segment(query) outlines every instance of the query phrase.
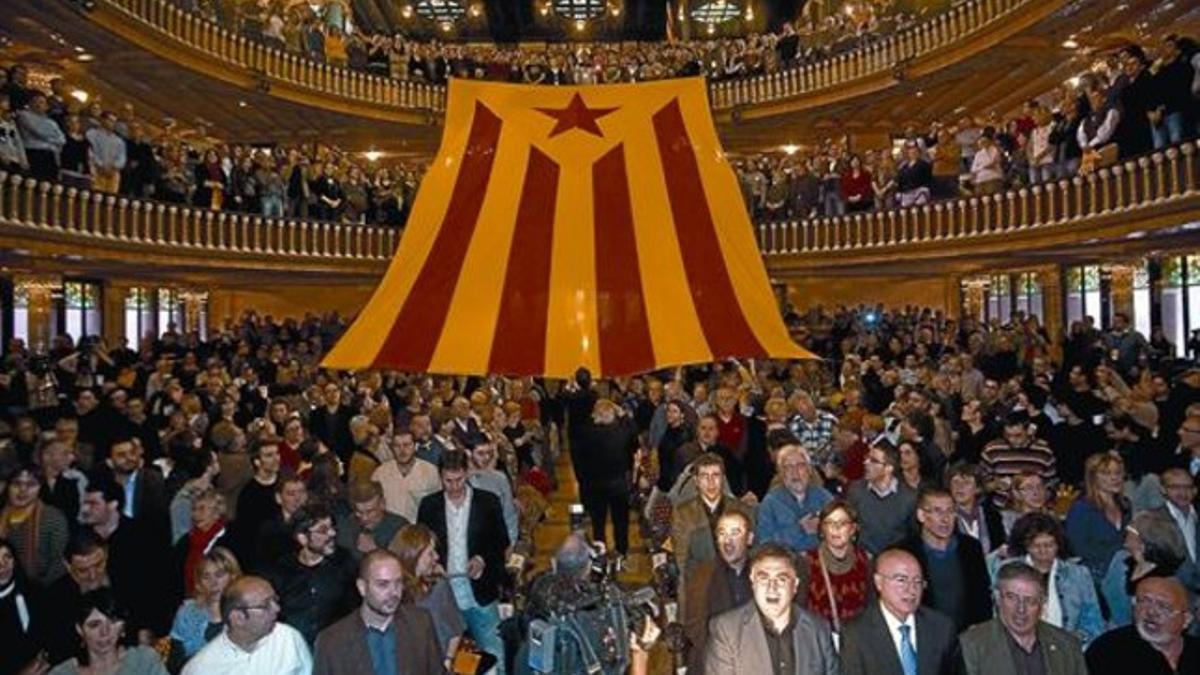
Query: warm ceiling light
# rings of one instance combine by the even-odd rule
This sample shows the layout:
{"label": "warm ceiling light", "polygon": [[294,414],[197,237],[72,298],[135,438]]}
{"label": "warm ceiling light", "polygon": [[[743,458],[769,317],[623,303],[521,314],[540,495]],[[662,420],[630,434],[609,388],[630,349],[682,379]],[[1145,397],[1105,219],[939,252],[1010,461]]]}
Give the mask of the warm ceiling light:
{"label": "warm ceiling light", "polygon": [[799,151],[799,146],[792,144],[783,145],[780,149],[786,154],[790,156],[794,154]]}
{"label": "warm ceiling light", "polygon": [[470,12],[471,16],[477,18],[481,16],[483,12],[482,6],[479,4],[475,4],[470,7]]}
{"label": "warm ceiling light", "polygon": [[382,157],[383,153],[379,151],[375,150],[371,150],[363,153],[365,158],[370,162],[376,162]]}
{"label": "warm ceiling light", "polygon": [[442,22],[440,25],[442,32],[450,32],[452,28],[452,24],[449,22]]}
{"label": "warm ceiling light", "polygon": [[1070,78],[1065,82],[1071,87],[1074,88],[1078,88],[1082,80],[1080,76],[1074,76]]}
{"label": "warm ceiling light", "polygon": [[1076,49],[1079,45],[1077,41],[1072,37],[1062,42],[1062,47],[1068,49]]}
{"label": "warm ceiling light", "polygon": [[616,17],[620,16],[621,12],[621,7],[618,5],[612,5],[609,10],[612,17]]}
{"label": "warm ceiling light", "polygon": [[94,61],[95,57],[89,53],[81,53],[75,58],[81,62],[89,62]]}
{"label": "warm ceiling light", "polygon": [[412,18],[413,14],[413,9],[411,5],[405,5],[401,10],[402,17],[406,19]]}
{"label": "warm ceiling light", "polygon": [[751,5],[747,5],[744,16],[746,21],[753,21],[755,17],[754,11]]}
{"label": "warm ceiling light", "polygon": [[238,100],[237,104],[239,108],[244,108],[248,106],[248,103],[244,100]]}
{"label": "warm ceiling light", "polygon": [[87,103],[90,97],[89,93],[84,90],[78,88],[71,91],[70,94],[71,97],[83,104]]}
{"label": "warm ceiling light", "polygon": [[574,24],[576,31],[581,32],[586,28],[586,21],[583,19],[577,19]]}

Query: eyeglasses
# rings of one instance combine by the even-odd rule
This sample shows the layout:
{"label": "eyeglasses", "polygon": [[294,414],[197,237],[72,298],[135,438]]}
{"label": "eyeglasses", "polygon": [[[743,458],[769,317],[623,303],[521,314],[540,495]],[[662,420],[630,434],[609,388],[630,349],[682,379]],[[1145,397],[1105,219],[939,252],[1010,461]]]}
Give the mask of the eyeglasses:
{"label": "eyeglasses", "polygon": [[785,587],[790,586],[796,583],[796,579],[794,576],[787,574],[776,576],[771,576],[765,573],[754,574],[752,580],[754,584],[761,585],[768,587],[776,587],[781,586]]}
{"label": "eyeglasses", "polygon": [[1161,617],[1168,617],[1185,614],[1186,610],[1177,609],[1167,602],[1162,600],[1145,596],[1137,596],[1132,600],[1136,609],[1148,613],[1157,615]]}
{"label": "eyeglasses", "polygon": [[895,575],[879,575],[884,579],[897,586],[902,587],[922,589],[927,586],[927,581],[920,577],[910,577],[906,575],[897,574]]}
{"label": "eyeglasses", "polygon": [[1044,603],[1044,598],[1035,596],[1023,596],[1007,591],[1003,591],[999,594],[1001,599],[1004,603],[1026,609],[1039,607]]}
{"label": "eyeglasses", "polygon": [[823,525],[831,529],[839,529],[851,527],[855,525],[855,521],[847,519],[846,520],[838,519],[829,519],[824,521]]}
{"label": "eyeglasses", "polygon": [[254,610],[265,611],[274,611],[279,609],[278,598],[277,596],[270,596],[262,604],[256,605],[245,605],[238,608],[243,611],[250,611]]}

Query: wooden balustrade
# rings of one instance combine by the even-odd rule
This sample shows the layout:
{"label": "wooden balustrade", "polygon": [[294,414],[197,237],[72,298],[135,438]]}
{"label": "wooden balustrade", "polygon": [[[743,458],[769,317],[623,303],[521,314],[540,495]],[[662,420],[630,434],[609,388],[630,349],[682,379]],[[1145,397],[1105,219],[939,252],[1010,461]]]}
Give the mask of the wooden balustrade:
{"label": "wooden balustrade", "polygon": [[[180,255],[213,252],[308,260],[390,261],[398,243],[397,231],[389,227],[321,222],[313,223],[263,217],[251,214],[223,212],[131,199],[52,184],[0,171],[0,225],[14,226],[34,231],[78,236],[81,247],[103,241],[168,247]],[[321,239],[308,247],[309,231],[321,231]]]}
{"label": "wooden balustrade", "polygon": [[[181,9],[167,0],[97,0],[101,4],[223,64],[240,68],[256,78],[281,82],[300,89],[361,104],[395,109],[445,111],[445,87],[411,82],[330,66],[245,38],[199,16]],[[1016,11],[1046,0],[969,0],[914,26],[858,48],[819,61],[773,73],[709,84],[710,104],[717,111],[771,102],[840,87],[852,81],[888,73],[899,64],[975,38],[977,34]]]}
{"label": "wooden balustrade", "polygon": [[[1200,186],[1197,182],[1200,160],[1200,142],[1194,141],[1099,170],[1094,173],[988,196],[974,196],[912,208],[884,210],[845,216],[796,221],[762,223],[758,225],[758,240],[765,256],[803,255],[839,251],[885,249],[900,245],[965,242],[1064,225],[1074,225],[1091,218],[1121,214],[1182,199],[1200,197]],[[999,5],[1010,0],[992,0]]]}

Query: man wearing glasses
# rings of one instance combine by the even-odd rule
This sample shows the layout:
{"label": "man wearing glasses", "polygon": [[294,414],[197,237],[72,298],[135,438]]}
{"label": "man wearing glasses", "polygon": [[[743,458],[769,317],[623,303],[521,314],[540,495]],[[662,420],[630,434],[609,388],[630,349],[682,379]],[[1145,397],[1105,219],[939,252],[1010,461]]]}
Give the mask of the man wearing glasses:
{"label": "man wearing glasses", "polygon": [[253,576],[244,576],[232,582],[222,594],[220,608],[225,628],[220,635],[210,642],[188,662],[182,671],[183,675],[310,675],[313,665],[309,648],[300,633],[288,625],[277,622],[279,603],[272,586],[264,579]]}
{"label": "man wearing glasses", "polygon": [[1146,577],[1137,584],[1134,600],[1134,625],[1114,629],[1102,635],[1093,642],[1086,653],[1087,666],[1092,675],[1105,675],[1109,673],[1136,673],[1140,675],[1179,674],[1200,672],[1200,639],[1184,634],[1195,617],[1189,607],[1188,592],[1180,581],[1172,577]]}
{"label": "man wearing glasses", "polygon": [[[1013,562],[1001,568],[997,576],[995,599],[998,609],[998,617],[972,627],[960,636],[960,656],[959,672],[969,675],[1087,675],[1089,671],[1083,657],[1081,643],[1074,635],[1041,620],[1047,589],[1045,577],[1038,571],[1024,562]],[[1102,671],[1091,670],[1092,675]]]}
{"label": "man wearing glasses", "polygon": [[1197,560],[1197,550],[1200,539],[1200,521],[1195,504],[1197,493],[1195,480],[1185,469],[1173,468],[1162,472],[1161,482],[1166,501],[1161,510],[1170,516],[1183,537],[1190,561],[1195,564]]}
{"label": "man wearing glasses", "polygon": [[921,599],[927,583],[923,577],[919,563],[910,553],[897,549],[888,549],[877,558],[875,564],[874,584],[880,601],[848,624],[843,635],[841,653],[844,675],[949,675],[955,666],[956,632],[953,621],[940,612],[921,606]]}
{"label": "man wearing glasses", "polygon": [[779,544],[767,543],[756,550],[749,563],[753,601],[715,617],[710,624],[704,671],[705,675],[735,675],[743,673],[783,675],[815,674],[836,675],[841,671],[829,628],[823,619],[794,604],[798,583],[797,566],[793,552]]}

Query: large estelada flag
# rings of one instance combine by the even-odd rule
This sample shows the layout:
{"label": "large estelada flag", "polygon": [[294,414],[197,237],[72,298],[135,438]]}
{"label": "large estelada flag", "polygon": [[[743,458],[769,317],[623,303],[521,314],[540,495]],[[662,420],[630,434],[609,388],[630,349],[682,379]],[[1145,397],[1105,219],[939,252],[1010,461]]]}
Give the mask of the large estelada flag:
{"label": "large estelada flag", "polygon": [[337,369],[385,368],[413,372],[569,376],[582,366],[599,376],[616,376],[731,357],[812,358],[789,338],[772,292],[733,171],[724,159],[709,112],[703,80],[696,78],[634,84],[551,88],[453,79],[440,151],[424,178],[398,252],[372,298],[322,364]]}

